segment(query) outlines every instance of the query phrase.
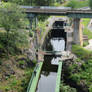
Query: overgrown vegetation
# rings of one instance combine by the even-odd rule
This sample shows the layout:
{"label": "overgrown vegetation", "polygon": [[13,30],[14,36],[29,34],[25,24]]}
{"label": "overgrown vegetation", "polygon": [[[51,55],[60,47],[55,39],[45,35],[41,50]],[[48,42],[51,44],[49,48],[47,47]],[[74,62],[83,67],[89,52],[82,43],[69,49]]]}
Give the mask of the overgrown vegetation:
{"label": "overgrown vegetation", "polygon": [[[92,51],[89,51],[85,49],[82,47],[75,45],[73,45],[72,50],[72,52],[76,55],[78,55],[76,56],[80,59],[79,60],[78,62],[82,63],[80,67],[78,68],[79,65],[75,64],[74,64],[69,67],[70,75],[70,79],[79,85],[79,84],[83,85],[82,84],[86,85],[86,88],[88,88],[89,92],[92,92],[92,81],[91,83],[92,79]],[[75,70],[76,68],[76,72],[74,72]],[[82,59],[83,62],[81,62]]]}
{"label": "overgrown vegetation", "polygon": [[[7,55],[12,54],[13,54],[18,51],[19,48],[21,48],[26,44],[27,47],[28,39],[27,32],[23,30],[25,27],[25,21],[26,23],[25,18],[25,14],[23,14],[21,10],[16,4],[6,3],[2,3],[2,5],[0,5],[0,11],[1,9],[0,16],[0,25],[2,29],[0,31],[1,31],[0,34],[0,50],[1,52],[0,57],[4,52],[6,53],[7,51]],[[13,6],[14,8],[14,9],[12,8]]]}
{"label": "overgrown vegetation", "polygon": [[[25,59],[23,60],[18,61],[20,55],[21,57],[23,53],[22,53],[24,49],[28,49],[29,47],[30,42],[29,39],[29,33],[26,29],[27,24],[29,23],[27,19],[26,18],[26,14],[23,13],[24,10],[21,10],[19,6],[17,4],[9,3],[2,3],[0,6],[0,91],[7,92],[13,91],[14,92],[25,92],[27,88],[33,69],[35,65],[35,63],[33,67],[32,68],[32,63],[33,65],[34,61],[32,62],[33,61],[28,60],[27,56],[23,55],[22,59]],[[15,58],[16,56],[17,58],[17,59]]]}
{"label": "overgrown vegetation", "polygon": [[82,19],[82,23],[84,28],[83,33],[83,34],[88,36],[88,39],[92,39],[92,32],[88,29],[88,25],[90,21],[90,19]]}
{"label": "overgrown vegetation", "polygon": [[61,86],[61,92],[77,92],[75,88],[70,87],[69,85],[65,85],[62,81]]}
{"label": "overgrown vegetation", "polygon": [[78,0],[69,0],[67,4],[65,6],[71,7],[73,9],[85,7],[89,6],[89,1],[87,0],[80,1]]}

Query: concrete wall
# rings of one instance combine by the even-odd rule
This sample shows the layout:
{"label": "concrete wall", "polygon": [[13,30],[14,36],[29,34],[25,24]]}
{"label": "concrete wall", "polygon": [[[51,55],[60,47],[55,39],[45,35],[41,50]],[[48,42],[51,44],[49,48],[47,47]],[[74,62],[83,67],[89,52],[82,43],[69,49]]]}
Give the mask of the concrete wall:
{"label": "concrete wall", "polygon": [[73,22],[73,43],[79,45],[83,46],[83,37],[82,32],[83,26],[82,28],[81,20],[79,18],[75,18]]}

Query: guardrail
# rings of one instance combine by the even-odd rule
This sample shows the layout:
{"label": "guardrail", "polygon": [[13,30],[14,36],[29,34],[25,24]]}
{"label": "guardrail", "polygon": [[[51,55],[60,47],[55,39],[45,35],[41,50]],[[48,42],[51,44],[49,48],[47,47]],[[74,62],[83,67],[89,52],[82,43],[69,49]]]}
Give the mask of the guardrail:
{"label": "guardrail", "polygon": [[39,78],[41,70],[43,63],[44,62],[41,62],[37,64],[32,74],[32,76],[27,89],[27,92],[35,92],[37,87],[37,85]]}
{"label": "guardrail", "polygon": [[57,75],[56,83],[56,87],[55,92],[60,92],[60,84],[61,80],[60,82],[61,78],[62,65],[62,61],[59,61],[59,63]]}

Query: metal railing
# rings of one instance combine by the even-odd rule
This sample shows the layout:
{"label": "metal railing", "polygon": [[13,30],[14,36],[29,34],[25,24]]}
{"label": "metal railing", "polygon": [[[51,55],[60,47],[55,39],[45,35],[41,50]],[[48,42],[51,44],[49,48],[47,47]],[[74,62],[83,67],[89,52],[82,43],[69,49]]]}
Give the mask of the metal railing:
{"label": "metal railing", "polygon": [[32,82],[35,76],[35,73],[37,69],[39,66],[38,64],[37,64],[32,74],[32,76],[27,89],[27,92],[30,92],[30,88],[32,84]]}

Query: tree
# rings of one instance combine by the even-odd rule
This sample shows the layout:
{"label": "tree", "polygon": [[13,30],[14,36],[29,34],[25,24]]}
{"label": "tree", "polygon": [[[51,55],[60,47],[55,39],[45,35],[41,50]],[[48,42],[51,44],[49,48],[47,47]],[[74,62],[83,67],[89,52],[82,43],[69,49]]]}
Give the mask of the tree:
{"label": "tree", "polygon": [[89,0],[89,6],[92,10],[92,0]]}
{"label": "tree", "polygon": [[36,6],[34,5],[41,6],[48,6],[53,4],[53,0],[2,0],[6,2],[6,1],[19,4],[22,5],[33,5]]}
{"label": "tree", "polygon": [[[2,5],[0,5],[0,26],[4,28],[7,34],[7,42],[6,40],[7,45],[6,43],[7,48],[7,52],[8,54],[8,50],[10,39],[9,40],[10,35],[8,34],[13,34],[17,32],[17,30],[21,28],[25,25],[25,20],[24,22],[25,18],[24,20],[25,14],[23,14],[21,9],[19,8],[20,7],[15,4],[9,3],[2,3]],[[14,39],[13,37],[12,39]]]}
{"label": "tree", "polygon": [[76,7],[78,3],[78,1],[76,0],[70,0],[68,4],[67,3],[67,7],[71,7],[72,9],[76,8]]}
{"label": "tree", "polygon": [[40,6],[49,6],[53,4],[53,0],[34,0],[35,5]]}

